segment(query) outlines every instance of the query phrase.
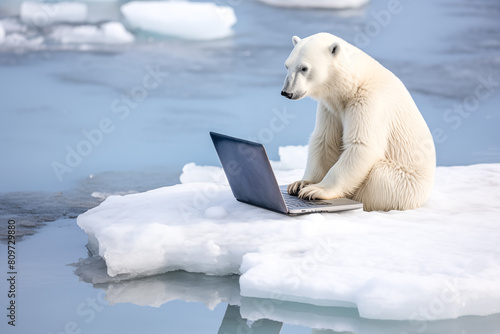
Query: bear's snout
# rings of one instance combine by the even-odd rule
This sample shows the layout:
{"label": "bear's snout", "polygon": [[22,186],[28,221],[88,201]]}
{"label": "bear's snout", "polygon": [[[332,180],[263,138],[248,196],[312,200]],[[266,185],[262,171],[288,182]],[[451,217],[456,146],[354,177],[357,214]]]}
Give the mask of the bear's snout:
{"label": "bear's snout", "polygon": [[283,90],[282,92],[281,90],[281,95],[289,99],[292,99],[293,95],[293,93],[289,93]]}

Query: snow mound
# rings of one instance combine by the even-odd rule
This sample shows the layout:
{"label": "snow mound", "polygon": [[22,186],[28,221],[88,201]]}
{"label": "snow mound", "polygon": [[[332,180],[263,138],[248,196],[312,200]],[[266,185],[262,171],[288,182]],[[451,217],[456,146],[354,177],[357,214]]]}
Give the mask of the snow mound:
{"label": "snow mound", "polygon": [[97,26],[93,25],[71,26],[58,26],[49,37],[63,44],[89,43],[96,44],[122,44],[134,42],[134,36],[126,30],[122,24],[118,22],[110,22]]}
{"label": "snow mound", "polygon": [[281,7],[307,8],[323,8],[336,9],[353,8],[357,8],[367,4],[370,0],[311,0],[307,1],[301,0],[259,0],[266,4]]}
{"label": "snow mound", "polygon": [[188,163],[183,167],[182,172],[180,179],[181,183],[186,184],[184,183],[207,182],[212,182],[218,184],[228,185],[228,182],[223,170],[221,168],[213,166],[198,166],[194,163]]}
{"label": "snow mound", "polygon": [[153,33],[177,37],[192,40],[206,40],[217,39],[227,37],[233,34],[231,27],[236,23],[236,17],[232,8],[225,6],[218,6],[213,3],[193,3],[185,1],[170,1],[166,2],[156,1],[132,1],[122,6],[121,11],[124,16],[132,27]]}
{"label": "snow mound", "polygon": [[282,147],[279,147],[278,151],[280,157],[280,161],[271,161],[271,164],[274,169],[284,170],[305,169],[305,165],[307,160],[308,150],[307,146],[286,146]]}
{"label": "snow mound", "polygon": [[[331,214],[314,214],[290,217],[237,202],[216,167],[186,166],[181,177],[184,183],[137,194],[109,197],[100,205],[79,216],[76,223],[89,235],[89,250],[104,259],[110,276],[145,276],[179,270],[217,275],[240,274],[241,296],[291,301],[329,307],[357,307],[360,315],[369,319],[428,320],[455,318],[466,315],[486,315],[500,312],[500,233],[498,217],[500,213],[500,164],[475,165],[462,167],[437,167],[434,190],[428,203],[420,209],[408,211],[374,212],[354,211]],[[278,182],[285,184],[302,177],[302,169],[276,169]],[[299,166],[301,162],[288,161],[291,167]],[[296,148],[298,158],[305,148]],[[293,158],[293,148],[287,152]]]}
{"label": "snow mound", "polygon": [[22,21],[28,24],[41,27],[57,23],[78,23],[83,22],[87,19],[88,9],[86,3],[72,2],[46,2],[48,3],[38,2],[26,1],[21,4],[20,16]]}

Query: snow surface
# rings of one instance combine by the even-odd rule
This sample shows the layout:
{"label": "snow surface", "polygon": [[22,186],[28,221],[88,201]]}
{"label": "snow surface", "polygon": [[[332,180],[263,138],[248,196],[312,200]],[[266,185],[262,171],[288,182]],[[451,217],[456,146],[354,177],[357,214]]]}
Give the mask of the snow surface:
{"label": "snow surface", "polygon": [[309,8],[328,8],[332,9],[355,8],[360,7],[367,4],[370,0],[311,0],[307,1],[301,0],[260,0],[260,1],[269,5],[284,7]]}
{"label": "snow surface", "polygon": [[[363,318],[401,320],[406,319],[429,320],[455,318],[465,315],[486,315],[500,312],[500,232],[498,228],[500,209],[500,164],[491,164],[437,168],[435,188],[428,203],[420,209],[409,211],[373,212],[355,211],[332,214],[314,214],[290,217],[258,208],[235,201],[220,168],[188,164],[184,168],[180,184],[131,195],[109,197],[99,206],[79,216],[77,223],[89,235],[89,250],[105,259],[109,276],[127,277],[146,276],[180,269],[214,275],[240,274],[241,296],[277,299],[326,306],[356,307]],[[305,147],[288,147],[280,151],[281,161],[274,164],[278,181],[283,184],[299,179],[304,168],[295,168],[305,161]]]}
{"label": "snow surface", "polygon": [[171,1],[167,2],[153,1],[132,1],[122,6],[120,10],[132,27],[141,29],[149,32],[193,40],[204,40],[217,39],[227,37],[233,34],[231,27],[236,23],[236,17],[233,8],[226,6],[218,6],[213,3],[193,3],[185,1]]}
{"label": "snow surface", "polygon": [[124,26],[119,22],[109,22],[99,26],[91,25],[72,26],[66,25],[57,27],[49,37],[63,44],[74,43],[91,43],[114,44],[130,43],[134,41],[134,36],[124,28]]}
{"label": "snow surface", "polygon": [[24,22],[38,27],[58,23],[76,23],[83,22],[87,19],[88,9],[86,3],[72,2],[63,2],[43,3],[39,2],[26,1],[21,4],[20,18]]}

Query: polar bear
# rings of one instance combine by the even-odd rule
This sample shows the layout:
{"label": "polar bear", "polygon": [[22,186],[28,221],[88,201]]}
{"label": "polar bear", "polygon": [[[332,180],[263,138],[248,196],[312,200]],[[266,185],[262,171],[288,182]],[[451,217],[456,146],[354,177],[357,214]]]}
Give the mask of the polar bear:
{"label": "polar bear", "polygon": [[305,199],[330,199],[346,197],[362,202],[364,210],[403,210],[417,208],[425,202],[432,189],[436,163],[434,142],[428,127],[404,84],[391,72],[362,51],[338,37],[327,33],[319,33],[303,39],[296,36],[292,38],[294,48],[285,63],[287,74],[281,94],[289,99],[297,100],[308,96],[318,101],[315,126],[310,139],[306,169],[303,178],[287,186],[289,193]]}

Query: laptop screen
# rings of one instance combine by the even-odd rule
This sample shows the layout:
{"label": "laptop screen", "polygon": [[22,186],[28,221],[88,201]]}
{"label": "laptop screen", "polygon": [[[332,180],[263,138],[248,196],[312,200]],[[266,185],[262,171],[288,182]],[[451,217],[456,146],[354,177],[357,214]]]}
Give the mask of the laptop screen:
{"label": "laptop screen", "polygon": [[287,209],[277,182],[271,167],[268,157],[262,144],[252,142],[212,132],[210,132],[211,137],[235,198],[240,201],[283,213],[287,213]]}

